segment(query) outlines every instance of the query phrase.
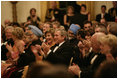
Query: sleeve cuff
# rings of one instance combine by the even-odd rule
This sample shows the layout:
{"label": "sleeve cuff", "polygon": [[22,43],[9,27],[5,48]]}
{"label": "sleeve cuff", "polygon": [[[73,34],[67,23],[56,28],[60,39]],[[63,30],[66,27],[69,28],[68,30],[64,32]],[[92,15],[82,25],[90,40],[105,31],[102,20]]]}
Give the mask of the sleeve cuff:
{"label": "sleeve cuff", "polygon": [[78,74],[79,79],[81,76],[81,72],[82,72],[81,70]]}

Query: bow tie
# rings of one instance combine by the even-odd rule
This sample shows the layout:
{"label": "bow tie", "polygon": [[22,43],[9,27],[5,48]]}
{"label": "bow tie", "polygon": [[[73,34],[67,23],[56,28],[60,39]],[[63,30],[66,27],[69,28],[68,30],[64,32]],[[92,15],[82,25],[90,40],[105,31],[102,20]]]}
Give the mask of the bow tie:
{"label": "bow tie", "polygon": [[55,44],[55,48],[57,46],[59,46],[59,44]]}

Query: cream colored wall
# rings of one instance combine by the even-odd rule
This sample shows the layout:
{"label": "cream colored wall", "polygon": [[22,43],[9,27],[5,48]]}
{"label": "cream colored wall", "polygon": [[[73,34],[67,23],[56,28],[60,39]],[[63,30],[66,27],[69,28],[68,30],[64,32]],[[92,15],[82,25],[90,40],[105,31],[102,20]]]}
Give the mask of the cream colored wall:
{"label": "cream colored wall", "polygon": [[[24,22],[26,22],[28,16],[30,15],[29,12],[31,8],[36,8],[37,12],[37,15],[44,21],[45,16],[44,16],[46,11],[47,1],[41,1],[43,2],[37,1],[18,1],[17,6],[16,4],[17,8],[17,20],[19,23]],[[11,19],[9,20],[13,21],[12,14],[12,4],[8,1],[1,1],[1,24],[4,25],[4,20],[7,19]],[[94,8],[94,16],[95,16],[99,13],[101,12],[101,5],[106,5],[107,7],[107,12],[108,10],[108,9],[112,7],[112,1],[95,1],[93,6]]]}
{"label": "cream colored wall", "polygon": [[36,13],[38,14],[36,15],[40,17],[41,13],[40,15],[41,11],[40,13],[40,1],[18,1],[17,6],[17,19],[19,23],[24,22],[28,21],[27,20],[27,17],[31,14],[29,12],[31,8],[35,8],[37,11]]}
{"label": "cream colored wall", "polygon": [[4,27],[4,23],[5,19],[10,19],[8,20],[13,21],[12,14],[12,4],[10,2],[6,1],[1,1],[1,23]]}

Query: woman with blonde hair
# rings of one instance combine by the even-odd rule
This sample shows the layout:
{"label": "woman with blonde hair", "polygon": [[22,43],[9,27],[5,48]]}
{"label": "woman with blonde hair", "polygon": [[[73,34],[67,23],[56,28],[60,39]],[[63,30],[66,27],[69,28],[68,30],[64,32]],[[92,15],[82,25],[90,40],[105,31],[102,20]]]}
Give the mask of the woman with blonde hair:
{"label": "woman with blonde hair", "polygon": [[100,39],[100,45],[101,43],[100,49],[101,47],[101,53],[105,54],[107,59],[111,58],[109,59],[111,60],[114,56],[115,60],[117,56],[117,37],[115,35],[109,34],[105,36],[100,38],[99,41]]}
{"label": "woman with blonde hair", "polygon": [[24,32],[22,28],[18,27],[14,28],[14,29],[12,33],[12,38],[14,42],[14,46],[12,48],[12,46],[7,44],[6,47],[8,50],[9,51],[8,56],[10,58],[14,61],[16,61],[18,59],[19,55],[19,54],[23,53],[24,49],[24,46],[25,44],[22,39],[23,39],[24,35]]}

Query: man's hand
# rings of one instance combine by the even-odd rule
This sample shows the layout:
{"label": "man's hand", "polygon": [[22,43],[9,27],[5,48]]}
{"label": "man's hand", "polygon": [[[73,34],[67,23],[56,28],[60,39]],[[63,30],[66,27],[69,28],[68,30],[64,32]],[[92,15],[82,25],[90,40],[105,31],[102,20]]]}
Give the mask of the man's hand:
{"label": "man's hand", "polygon": [[80,75],[79,74],[81,71],[79,67],[79,66],[74,64],[74,65],[69,67],[69,71],[76,75]]}

